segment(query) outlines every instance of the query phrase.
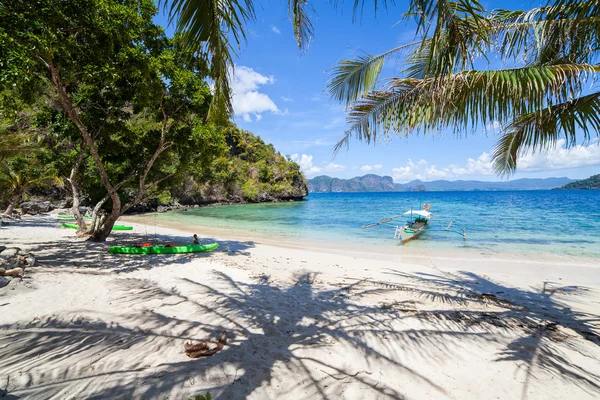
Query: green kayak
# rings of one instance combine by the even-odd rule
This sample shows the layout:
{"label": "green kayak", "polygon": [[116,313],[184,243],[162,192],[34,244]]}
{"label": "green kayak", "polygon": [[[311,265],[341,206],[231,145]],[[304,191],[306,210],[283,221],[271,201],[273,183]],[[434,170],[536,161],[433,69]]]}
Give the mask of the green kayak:
{"label": "green kayak", "polygon": [[214,250],[218,248],[218,243],[210,243],[212,244],[198,245],[168,246],[163,246],[161,245],[144,247],[128,246],[113,246],[109,248],[109,253],[114,254],[171,254],[203,252]]}
{"label": "green kayak", "polygon": [[[57,215],[57,218],[62,219],[75,219],[75,217],[70,215]],[[87,216],[83,216],[83,219],[91,219],[91,217]]]}
{"label": "green kayak", "polygon": [[[112,229],[113,230],[117,231],[118,230],[122,231],[129,230],[133,230],[133,227],[131,226],[119,225],[114,225]],[[65,227],[74,229],[78,229],[78,225],[77,224],[67,223],[62,223],[62,226]]]}

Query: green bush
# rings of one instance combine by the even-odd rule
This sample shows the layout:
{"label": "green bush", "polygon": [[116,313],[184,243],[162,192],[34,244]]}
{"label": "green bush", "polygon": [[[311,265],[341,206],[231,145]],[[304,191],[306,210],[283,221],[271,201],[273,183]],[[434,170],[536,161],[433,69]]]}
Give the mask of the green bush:
{"label": "green bush", "polygon": [[260,190],[259,186],[256,181],[255,181],[251,179],[247,181],[243,184],[242,191],[243,196],[248,200],[254,202],[258,201],[259,194]]}

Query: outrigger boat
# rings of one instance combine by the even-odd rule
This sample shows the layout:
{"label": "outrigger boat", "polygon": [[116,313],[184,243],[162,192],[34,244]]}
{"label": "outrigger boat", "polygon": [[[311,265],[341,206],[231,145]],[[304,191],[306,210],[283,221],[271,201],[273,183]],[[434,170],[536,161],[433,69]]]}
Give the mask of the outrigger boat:
{"label": "outrigger boat", "polygon": [[429,227],[429,223],[431,219],[432,213],[424,209],[414,211],[411,209],[403,214],[403,216],[409,216],[409,219],[405,225],[396,227],[394,239],[400,240],[405,243],[421,235]]}
{"label": "outrigger boat", "polygon": [[[402,214],[386,218],[376,223],[366,225],[362,227],[364,229],[389,223],[398,218],[403,217],[409,217],[405,225],[396,225],[395,230],[394,239],[405,243],[418,237],[430,228],[431,219],[433,214],[429,211],[431,208],[430,204],[423,204],[420,210],[413,210],[412,208],[408,211]],[[466,227],[462,226],[461,231],[456,230],[456,228],[450,229],[453,225],[453,221],[450,222],[444,231],[454,232],[462,235],[466,241]]]}

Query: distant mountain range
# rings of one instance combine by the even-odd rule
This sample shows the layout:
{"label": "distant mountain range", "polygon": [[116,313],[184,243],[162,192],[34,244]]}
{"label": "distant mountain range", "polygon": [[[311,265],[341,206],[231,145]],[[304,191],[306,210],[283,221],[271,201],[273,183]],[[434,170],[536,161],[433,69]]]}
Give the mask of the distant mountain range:
{"label": "distant mountain range", "polygon": [[370,174],[348,179],[333,178],[328,176],[319,176],[308,180],[309,193],[342,192],[399,192],[422,191],[483,191],[506,190],[547,190],[561,187],[575,181],[567,177],[535,179],[526,178],[509,181],[492,182],[459,180],[455,181],[439,180],[428,182],[424,182],[420,180],[414,180],[405,184],[394,183],[392,177]]}
{"label": "distant mountain range", "polygon": [[600,190],[600,174],[591,176],[590,178],[575,181],[555,189],[560,190],[570,190],[587,189],[591,189]]}

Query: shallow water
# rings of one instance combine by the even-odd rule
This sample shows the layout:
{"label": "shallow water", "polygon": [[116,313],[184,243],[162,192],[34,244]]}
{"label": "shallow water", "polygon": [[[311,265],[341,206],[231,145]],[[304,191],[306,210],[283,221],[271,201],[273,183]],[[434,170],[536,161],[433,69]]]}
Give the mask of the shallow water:
{"label": "shallow water", "polygon": [[[405,245],[414,248],[449,248],[470,251],[498,253],[543,253],[600,258],[600,191],[504,191],[500,192],[430,192],[408,193],[334,193],[312,194],[303,202],[215,206],[153,215],[157,223],[164,222],[202,231],[202,227],[218,228],[262,235],[289,240],[300,239],[353,245],[398,246],[393,238],[395,223],[362,230],[363,225],[375,222],[387,217],[400,214],[412,208],[418,209],[422,203],[431,203],[433,216],[431,229],[418,239]],[[467,241],[459,234],[443,231],[452,219],[454,228],[467,227]],[[406,219],[402,217],[395,220],[400,226]]]}

